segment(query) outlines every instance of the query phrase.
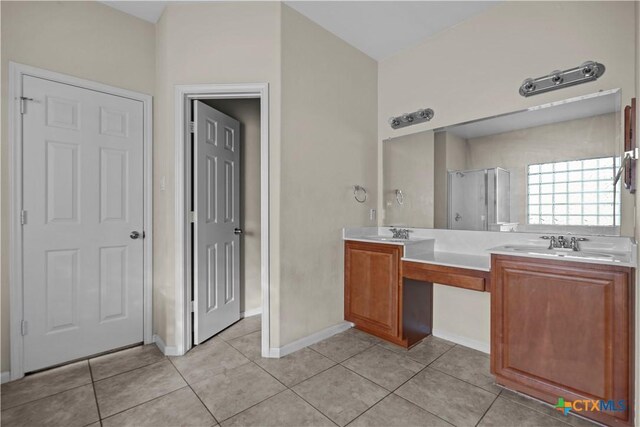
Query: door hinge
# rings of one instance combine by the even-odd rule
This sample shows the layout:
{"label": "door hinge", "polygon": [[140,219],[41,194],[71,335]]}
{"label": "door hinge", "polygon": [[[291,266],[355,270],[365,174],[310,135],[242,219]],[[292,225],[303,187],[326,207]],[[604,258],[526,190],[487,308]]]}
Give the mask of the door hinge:
{"label": "door hinge", "polygon": [[34,101],[34,99],[32,98],[25,97],[21,96],[20,99],[20,114],[25,114],[26,112],[26,102],[29,101]]}
{"label": "door hinge", "polygon": [[28,328],[27,330],[28,325],[27,321],[23,320],[21,322],[21,334],[22,336],[26,336],[28,332]]}
{"label": "door hinge", "polygon": [[192,300],[190,304],[190,311],[193,313],[195,310],[195,302]]}
{"label": "door hinge", "polygon": [[20,215],[20,219],[21,225],[25,225],[27,222],[27,211],[25,210],[21,210]]}
{"label": "door hinge", "polygon": [[190,211],[189,214],[189,222],[191,223],[195,223],[196,221],[196,212],[194,211]]}
{"label": "door hinge", "polygon": [[189,121],[189,131],[190,133],[194,133],[195,131],[195,124],[192,120],[190,123]]}

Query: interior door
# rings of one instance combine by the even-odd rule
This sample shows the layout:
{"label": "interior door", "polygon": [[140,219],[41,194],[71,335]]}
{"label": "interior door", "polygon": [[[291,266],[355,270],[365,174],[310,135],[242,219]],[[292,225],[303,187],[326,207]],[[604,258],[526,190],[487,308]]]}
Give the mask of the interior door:
{"label": "interior door", "polygon": [[139,101],[25,75],[23,79],[23,97],[30,98],[23,115],[23,200],[24,220],[23,231],[24,325],[24,367],[27,372],[143,341],[143,104]]}
{"label": "interior door", "polygon": [[194,344],[199,344],[240,319],[239,283],[240,255],[240,232],[239,211],[240,167],[239,122],[200,101],[194,101],[194,123],[194,209],[196,218],[194,229]]}

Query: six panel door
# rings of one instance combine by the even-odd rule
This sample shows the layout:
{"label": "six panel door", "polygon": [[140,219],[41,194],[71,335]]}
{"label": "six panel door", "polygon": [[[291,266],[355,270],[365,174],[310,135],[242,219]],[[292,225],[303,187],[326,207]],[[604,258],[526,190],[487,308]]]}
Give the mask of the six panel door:
{"label": "six panel door", "polygon": [[240,235],[235,233],[240,225],[239,213],[240,207],[240,150],[239,137],[240,127],[238,121],[216,110],[200,101],[194,101],[195,125],[193,175],[196,221],[194,227],[194,344],[199,344],[234,323],[240,319]]}
{"label": "six panel door", "polygon": [[23,228],[24,319],[26,323],[24,342],[24,368],[27,372],[143,341],[143,243],[141,238],[134,240],[129,237],[132,231],[143,232],[143,102],[25,75],[23,79],[23,96],[31,98],[23,115],[23,208],[26,212],[26,223]]}

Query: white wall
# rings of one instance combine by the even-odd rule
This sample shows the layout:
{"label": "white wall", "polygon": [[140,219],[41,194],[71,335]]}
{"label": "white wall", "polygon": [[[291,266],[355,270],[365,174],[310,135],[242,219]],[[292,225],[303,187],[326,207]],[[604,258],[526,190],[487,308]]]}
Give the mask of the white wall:
{"label": "white wall", "polygon": [[[346,225],[375,225],[375,221],[369,221],[369,208],[376,208],[377,178],[376,108],[377,104],[377,63],[370,58],[285,5],[282,9],[282,79],[281,220],[280,334],[276,342],[281,346],[343,321],[343,246],[340,229]],[[364,186],[370,194],[365,204],[356,203],[352,194],[355,183]]]}
{"label": "white wall", "polygon": [[240,275],[240,312],[260,310],[261,306],[261,257],[260,245],[261,239],[260,206],[260,103],[258,99],[211,99],[203,102],[236,119],[240,122],[240,213],[240,227],[244,230],[241,238]]}
{"label": "white wall", "polygon": [[[607,89],[621,88],[623,101],[627,102],[635,94],[636,66],[635,21],[635,2],[503,2],[481,14],[440,33],[379,63],[378,127],[379,153],[383,139],[523,109],[527,107]],[[468,322],[475,322],[479,325],[489,325],[489,309],[481,294],[461,299],[452,290],[442,288],[435,293],[434,327],[471,340],[488,343],[488,330],[469,329]],[[556,69],[570,68],[592,58],[606,65],[607,71],[598,81],[528,98],[521,97],[518,92],[519,85],[526,77],[538,77]],[[435,118],[429,122],[394,131],[387,125],[387,118],[423,107],[435,109]],[[465,316],[445,316],[455,312]]]}
{"label": "white wall", "polygon": [[1,164],[2,216],[1,313],[1,372],[9,370],[9,323],[8,234],[9,206],[7,106],[8,62],[12,61],[148,94],[153,94],[155,75],[155,34],[154,25],[95,2],[12,2],[2,1],[1,7],[2,127]]}
{"label": "white wall", "polygon": [[[270,108],[271,192],[271,237],[272,293],[277,292],[279,259],[278,254],[279,165],[280,149],[280,4],[273,2],[255,3],[249,2],[217,3],[170,3],[156,26],[157,59],[156,64],[157,73],[155,106],[154,177],[156,183],[163,179],[167,182],[165,191],[156,185],[154,191],[154,330],[168,346],[176,346],[175,317],[175,296],[177,291],[175,277],[175,195],[174,166],[175,138],[174,95],[175,85],[203,83],[270,83]],[[272,333],[277,331],[277,312],[272,318]]]}

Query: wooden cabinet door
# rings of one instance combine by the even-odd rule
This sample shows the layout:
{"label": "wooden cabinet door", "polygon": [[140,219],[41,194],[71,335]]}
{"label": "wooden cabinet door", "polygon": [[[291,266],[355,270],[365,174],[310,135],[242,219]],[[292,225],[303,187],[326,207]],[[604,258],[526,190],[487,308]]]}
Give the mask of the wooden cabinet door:
{"label": "wooden cabinet door", "polygon": [[399,337],[398,306],[398,300],[400,281],[400,262],[402,247],[397,245],[374,244],[347,241],[345,245],[345,319],[370,332],[393,337]]}
{"label": "wooden cabinet door", "polygon": [[[499,383],[553,403],[561,397],[568,401],[587,399],[596,400],[626,400],[627,408],[632,404],[631,359],[632,355],[631,290],[632,269],[621,267],[582,263],[541,260],[494,255],[492,259],[492,322],[491,365]],[[631,422],[631,411],[583,412],[579,414],[611,424],[625,425]]]}

